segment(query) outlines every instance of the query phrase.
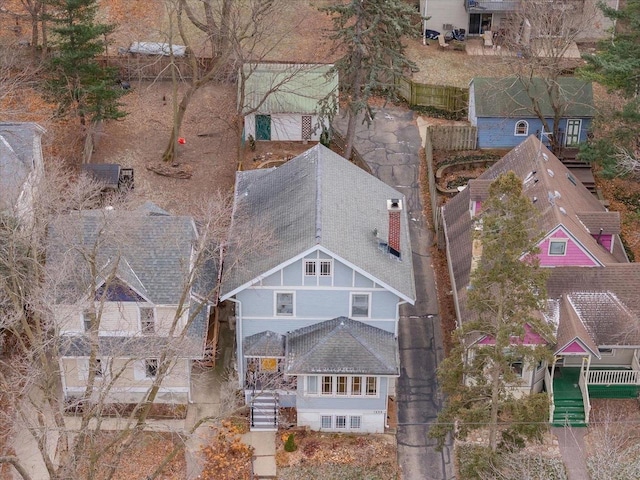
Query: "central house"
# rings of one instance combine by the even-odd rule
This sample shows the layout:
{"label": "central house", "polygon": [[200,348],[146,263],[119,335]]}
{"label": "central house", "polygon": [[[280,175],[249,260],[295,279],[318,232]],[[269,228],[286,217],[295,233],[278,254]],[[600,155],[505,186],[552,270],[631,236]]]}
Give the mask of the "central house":
{"label": "central house", "polygon": [[251,250],[230,246],[224,265],[233,265],[223,276],[221,300],[235,301],[237,358],[240,385],[250,406],[252,428],[276,429],[279,407],[296,407],[298,425],[328,431],[382,432],[386,424],[389,397],[395,395],[395,382],[400,373],[398,342],[399,307],[406,303],[413,304],[416,298],[408,224],[404,197],[397,191],[323,146],[317,145],[279,168],[237,172],[233,223],[248,222],[251,231],[266,233],[267,244]]}

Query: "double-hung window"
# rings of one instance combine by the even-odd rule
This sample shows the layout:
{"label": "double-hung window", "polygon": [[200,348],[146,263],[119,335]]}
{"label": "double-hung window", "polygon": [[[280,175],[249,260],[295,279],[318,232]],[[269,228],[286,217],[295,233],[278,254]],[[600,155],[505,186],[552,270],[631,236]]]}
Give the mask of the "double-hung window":
{"label": "double-hung window", "polygon": [[370,295],[366,293],[355,293],[351,295],[351,317],[361,317],[367,318],[370,314]]}
{"label": "double-hung window", "polygon": [[294,312],[294,292],[276,292],[276,316],[293,316]]}
{"label": "double-hung window", "polygon": [[141,307],[139,310],[140,312],[141,330],[144,335],[151,335],[155,334],[155,319],[154,308],[150,307]]}

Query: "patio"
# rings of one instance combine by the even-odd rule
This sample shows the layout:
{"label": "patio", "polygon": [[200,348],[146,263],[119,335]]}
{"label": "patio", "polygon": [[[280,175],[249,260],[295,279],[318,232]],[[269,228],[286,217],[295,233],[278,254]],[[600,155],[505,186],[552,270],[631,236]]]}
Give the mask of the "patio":
{"label": "patio", "polygon": [[[479,37],[471,37],[466,40],[465,50],[467,55],[476,56],[488,56],[511,57],[522,57],[522,52],[507,49],[506,47],[501,46],[499,41],[495,41],[493,47],[485,47],[483,38]],[[581,55],[578,47],[576,43],[572,42],[568,49],[563,53],[562,58],[569,60],[580,59]],[[531,52],[534,56],[541,57],[550,57],[555,55],[555,52],[547,52],[545,48],[541,45],[537,45],[534,39],[531,46]]]}

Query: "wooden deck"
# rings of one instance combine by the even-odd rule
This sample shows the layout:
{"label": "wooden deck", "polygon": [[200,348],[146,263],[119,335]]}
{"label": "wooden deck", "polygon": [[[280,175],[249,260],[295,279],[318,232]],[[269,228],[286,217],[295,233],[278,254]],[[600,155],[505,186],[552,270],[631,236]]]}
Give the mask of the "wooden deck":
{"label": "wooden deck", "polygon": [[[485,47],[482,37],[471,37],[466,40],[465,52],[466,50],[467,55],[480,56],[522,57],[522,52],[510,50],[494,42],[493,47]],[[573,42],[564,54],[562,58],[569,59],[580,59],[581,55],[576,43]],[[547,56],[542,48],[537,48],[535,43],[530,47],[533,54],[540,57]]]}

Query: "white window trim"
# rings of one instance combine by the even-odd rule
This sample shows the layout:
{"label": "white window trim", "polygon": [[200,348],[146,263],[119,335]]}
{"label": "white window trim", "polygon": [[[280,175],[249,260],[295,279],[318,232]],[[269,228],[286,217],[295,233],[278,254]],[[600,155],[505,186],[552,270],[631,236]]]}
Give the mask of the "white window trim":
{"label": "white window trim", "polygon": [[[519,120],[515,123],[514,130],[514,136],[528,136],[529,129],[529,125],[527,121],[525,120]],[[518,133],[518,126],[523,123],[526,127],[525,133]]]}
{"label": "white window trim", "polygon": [[[350,415],[349,418],[349,422],[348,429],[353,430],[360,430],[362,427],[362,416],[360,415]],[[357,418],[357,426],[354,426],[354,420],[356,420]]]}
{"label": "white window trim", "polygon": [[[333,260],[331,259],[320,259],[319,261],[318,259],[317,272],[319,277],[332,277],[333,275]],[[322,264],[326,262],[329,266],[329,273],[327,274],[323,274],[322,271]]]}
{"label": "white window trim", "polygon": [[[303,263],[303,276],[308,278],[315,277],[323,277],[328,278],[333,276],[333,259],[305,259]],[[329,264],[329,274],[322,274],[322,264],[324,263]],[[307,272],[307,264],[314,264],[314,274],[308,274]]]}
{"label": "white window trim", "polygon": [[[305,382],[304,395],[312,397],[339,398],[376,398],[380,396],[380,377],[373,375],[323,375],[310,375],[305,377]],[[337,389],[337,381],[338,377],[347,377],[346,394],[338,394]],[[323,393],[323,377],[332,377],[332,393]],[[376,390],[375,394],[367,394],[367,378],[374,378],[376,383]],[[360,394],[352,394],[352,380],[357,377],[357,378],[361,378],[360,390]],[[309,392],[309,377],[317,377],[317,389],[315,393]]]}
{"label": "white window trim", "polygon": [[[308,259],[304,261],[303,266],[303,275],[306,277],[313,277],[317,276],[318,273],[317,269],[318,265],[316,260],[308,260]],[[314,265],[314,273],[312,274],[307,273],[307,265]]]}
{"label": "white window trim", "polygon": [[[153,335],[157,334],[157,313],[154,305],[138,305],[138,313],[139,331],[144,335]],[[143,326],[142,319],[142,310],[144,309],[151,310],[152,314],[153,327],[154,333],[146,333]]]}
{"label": "white window trim", "polygon": [[[320,418],[320,428],[328,430],[328,429],[332,429],[334,424],[333,420],[334,420],[332,415],[321,415]],[[328,427],[323,425],[323,421],[324,419],[328,419],[330,424]]]}
{"label": "white window trim", "polygon": [[[296,313],[296,298],[295,291],[284,291],[276,290],[274,292],[273,309],[274,317],[295,317]],[[292,314],[279,314],[277,310],[278,304],[278,294],[292,294]]]}
{"label": "white window trim", "polygon": [[[349,308],[350,316],[351,318],[366,319],[371,318],[371,306],[372,298],[371,293],[367,292],[352,292],[350,296]],[[353,315],[353,300],[355,295],[363,295],[367,296],[368,300],[367,311],[367,315],[363,316],[357,316]]]}
{"label": "white window trim", "polygon": [[[557,257],[566,256],[567,252],[568,240],[566,239],[561,239],[551,238],[549,239],[548,250],[548,255],[551,256]],[[552,243],[564,243],[564,250],[562,254],[556,253],[552,253],[551,250]]]}

